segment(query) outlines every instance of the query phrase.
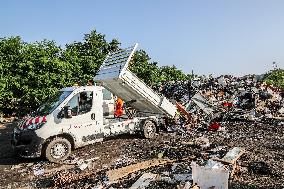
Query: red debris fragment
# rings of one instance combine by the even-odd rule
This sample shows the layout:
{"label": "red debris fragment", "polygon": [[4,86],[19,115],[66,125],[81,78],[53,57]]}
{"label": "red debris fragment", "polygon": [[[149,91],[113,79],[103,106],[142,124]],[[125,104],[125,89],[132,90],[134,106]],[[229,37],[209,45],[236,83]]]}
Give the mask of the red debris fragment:
{"label": "red debris fragment", "polygon": [[232,107],[233,105],[233,103],[228,102],[224,102],[223,105],[225,107]]}
{"label": "red debris fragment", "polygon": [[219,123],[215,122],[214,122],[210,124],[208,128],[208,130],[213,131],[217,131],[221,126]]}

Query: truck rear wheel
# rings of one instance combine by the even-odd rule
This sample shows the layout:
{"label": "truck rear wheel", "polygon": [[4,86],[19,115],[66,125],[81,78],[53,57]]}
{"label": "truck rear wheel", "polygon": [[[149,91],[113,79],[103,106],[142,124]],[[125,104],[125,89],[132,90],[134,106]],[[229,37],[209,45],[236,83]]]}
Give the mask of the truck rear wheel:
{"label": "truck rear wheel", "polygon": [[149,120],[147,120],[144,122],[143,129],[144,137],[147,138],[153,138],[155,136],[156,132],[156,126],[154,122]]}
{"label": "truck rear wheel", "polygon": [[71,153],[71,146],[70,142],[66,139],[61,137],[56,137],[58,138],[55,138],[51,141],[48,144],[46,148],[45,153],[47,159],[52,162],[59,162],[65,160]]}

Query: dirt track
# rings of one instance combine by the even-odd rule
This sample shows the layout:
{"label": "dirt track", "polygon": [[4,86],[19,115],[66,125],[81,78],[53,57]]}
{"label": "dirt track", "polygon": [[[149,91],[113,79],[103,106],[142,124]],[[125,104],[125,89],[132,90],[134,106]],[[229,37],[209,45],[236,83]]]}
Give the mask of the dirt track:
{"label": "dirt track", "polygon": [[[24,159],[14,157],[10,143],[11,133],[15,123],[7,123],[0,126],[0,188],[31,188],[42,187],[75,188],[94,187],[104,179],[103,171],[116,167],[120,167],[142,161],[151,159],[157,157],[159,153],[163,153],[164,157],[171,159],[178,159],[190,156],[195,156],[195,160],[206,159],[211,154],[207,151],[203,151],[195,145],[184,145],[183,142],[188,141],[192,141],[196,138],[202,135],[209,138],[211,145],[209,150],[220,146],[224,146],[223,150],[225,151],[235,146],[245,147],[246,153],[238,160],[241,170],[237,171],[231,184],[231,188],[284,188],[284,145],[284,131],[283,126],[271,126],[260,124],[230,124],[225,127],[225,131],[212,132],[204,131],[194,132],[192,136],[183,137],[179,135],[162,133],[155,139],[149,140],[143,139],[138,136],[122,136],[76,150],[65,164],[56,164],[48,162],[43,159]],[[168,166],[151,169],[139,172],[113,186],[115,188],[127,188],[145,171],[160,172],[159,169],[163,169],[167,170]],[[78,165],[70,163],[91,158],[95,158],[90,168],[82,171],[78,171]],[[157,183],[149,188],[176,188],[175,184]],[[77,177],[64,182],[57,176],[68,175],[68,174]],[[269,166],[258,169],[254,169],[255,162],[264,162]],[[39,170],[44,170],[44,174],[37,176],[33,175]],[[221,150],[218,155],[225,154]]]}

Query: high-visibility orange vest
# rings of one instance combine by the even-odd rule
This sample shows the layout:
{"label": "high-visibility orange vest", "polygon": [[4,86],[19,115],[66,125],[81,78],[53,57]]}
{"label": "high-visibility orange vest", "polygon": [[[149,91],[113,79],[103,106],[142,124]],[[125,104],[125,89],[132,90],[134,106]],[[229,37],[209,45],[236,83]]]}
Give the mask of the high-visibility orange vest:
{"label": "high-visibility orange vest", "polygon": [[117,98],[116,102],[116,106],[114,114],[116,117],[120,117],[123,113],[123,103],[122,99],[118,98]]}

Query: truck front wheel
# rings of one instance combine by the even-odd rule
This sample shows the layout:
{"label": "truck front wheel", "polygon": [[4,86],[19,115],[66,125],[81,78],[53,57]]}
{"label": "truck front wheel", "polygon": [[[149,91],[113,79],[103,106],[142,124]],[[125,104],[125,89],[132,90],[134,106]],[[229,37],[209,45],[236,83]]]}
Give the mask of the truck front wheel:
{"label": "truck front wheel", "polygon": [[55,138],[49,142],[46,148],[45,153],[47,159],[52,162],[59,162],[65,160],[71,153],[71,146],[70,142],[66,139],[61,137],[56,137],[58,138]]}
{"label": "truck front wheel", "polygon": [[147,138],[153,138],[155,136],[156,132],[156,126],[154,122],[149,120],[147,120],[144,122],[143,129],[144,137]]}

